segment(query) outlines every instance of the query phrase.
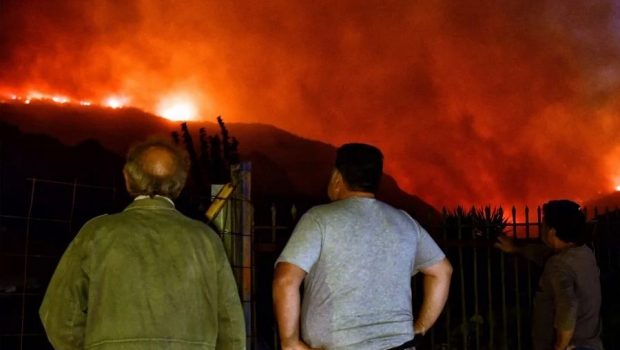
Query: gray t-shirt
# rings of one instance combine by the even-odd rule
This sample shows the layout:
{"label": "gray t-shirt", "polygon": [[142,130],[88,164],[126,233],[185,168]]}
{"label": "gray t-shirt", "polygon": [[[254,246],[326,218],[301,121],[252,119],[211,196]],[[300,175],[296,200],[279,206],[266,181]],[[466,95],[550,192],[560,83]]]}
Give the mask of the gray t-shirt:
{"label": "gray t-shirt", "polygon": [[296,265],[308,273],[304,282],[304,293],[302,305],[301,330],[303,340],[311,346],[329,349],[386,349],[400,345],[414,338],[413,325],[411,284],[411,276],[421,269],[428,267],[444,259],[445,255],[425,230],[407,214],[380,201],[369,198],[355,197],[312,208],[300,220],[285,248],[276,263],[287,262]]}
{"label": "gray t-shirt", "polygon": [[553,255],[546,261],[534,301],[533,320],[533,344],[535,350],[543,350],[552,349],[555,336],[555,329],[567,330],[574,329],[571,345],[588,347],[594,349],[603,349],[600,338],[601,328],[600,310],[601,304],[601,295],[599,273],[594,254],[586,245],[567,249]]}

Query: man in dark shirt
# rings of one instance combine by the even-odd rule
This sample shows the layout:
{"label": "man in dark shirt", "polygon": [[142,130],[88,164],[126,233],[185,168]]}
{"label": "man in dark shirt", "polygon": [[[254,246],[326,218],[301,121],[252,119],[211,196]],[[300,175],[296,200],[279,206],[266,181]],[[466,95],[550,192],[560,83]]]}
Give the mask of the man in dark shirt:
{"label": "man in dark shirt", "polygon": [[520,253],[536,262],[544,261],[541,256],[547,256],[534,301],[532,326],[533,350],[564,350],[568,349],[599,350],[604,349],[600,340],[601,326],[600,312],[601,300],[599,273],[595,257],[591,249],[585,245],[586,240],[585,227],[585,216],[577,203],[566,200],[554,200],[543,205],[543,225],[541,233],[541,240],[548,248],[546,252],[538,247],[516,246],[508,237],[501,237],[496,245],[501,250],[508,253]]}

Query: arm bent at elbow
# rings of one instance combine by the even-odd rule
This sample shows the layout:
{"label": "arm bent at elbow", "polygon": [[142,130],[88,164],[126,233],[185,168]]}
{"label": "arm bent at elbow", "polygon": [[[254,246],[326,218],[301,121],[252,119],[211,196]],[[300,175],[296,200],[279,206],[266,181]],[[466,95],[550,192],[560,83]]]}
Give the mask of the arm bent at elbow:
{"label": "arm bent at elbow", "polygon": [[437,263],[421,270],[423,277],[423,287],[424,293],[423,300],[418,317],[415,321],[414,329],[416,334],[424,334],[435,322],[441,313],[448,297],[452,272],[452,266],[446,258]]}
{"label": "arm bent at elbow", "polygon": [[282,349],[312,349],[302,341],[299,333],[300,313],[300,303],[301,299],[299,289],[307,272],[293,264],[281,262],[276,265],[272,287],[273,293],[274,309],[278,327]]}

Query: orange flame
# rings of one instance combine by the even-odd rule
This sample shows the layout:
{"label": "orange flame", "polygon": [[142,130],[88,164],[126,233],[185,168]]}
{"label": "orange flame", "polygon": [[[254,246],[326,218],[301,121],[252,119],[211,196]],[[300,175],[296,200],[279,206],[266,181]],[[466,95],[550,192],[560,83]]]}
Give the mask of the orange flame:
{"label": "orange flame", "polygon": [[167,119],[174,121],[187,121],[196,119],[198,111],[194,102],[186,96],[180,95],[164,98],[159,104],[157,114]]}

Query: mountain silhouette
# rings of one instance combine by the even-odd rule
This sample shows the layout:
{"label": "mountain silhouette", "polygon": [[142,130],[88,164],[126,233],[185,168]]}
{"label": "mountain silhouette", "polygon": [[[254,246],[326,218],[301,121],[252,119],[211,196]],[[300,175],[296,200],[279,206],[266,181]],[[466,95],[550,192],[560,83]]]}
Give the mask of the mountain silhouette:
{"label": "mountain silhouette", "polygon": [[[11,157],[20,157],[26,162],[33,162],[17,173],[21,176],[33,176],[63,178],[72,181],[77,178],[88,183],[114,182],[119,177],[122,158],[130,144],[155,134],[169,136],[171,132],[180,130],[180,124],[133,108],[114,109],[92,106],[62,105],[34,101],[30,104],[10,103],[0,103],[0,120],[4,134],[20,135],[21,141],[16,138],[3,138],[4,149],[11,147]],[[266,124],[226,123],[228,130],[240,143],[239,148],[241,159],[252,163],[252,197],[255,202],[295,204],[301,213],[312,205],[327,201],[325,190],[337,149],[329,144],[304,138]],[[439,212],[421,199],[402,191],[392,177],[386,174],[380,187],[379,198],[410,213],[426,227],[436,226],[440,218]],[[205,122],[187,122],[195,141],[200,128],[204,127],[209,135],[219,134],[217,123]],[[70,153],[75,155],[59,162],[63,164],[50,164],[46,159],[47,155],[60,153],[57,148],[74,147]],[[81,165],[78,174],[67,172],[71,161]],[[105,157],[107,164],[116,164],[112,168],[97,170]]]}
{"label": "mountain silhouette", "polygon": [[606,211],[616,211],[620,209],[620,190],[600,195],[585,202],[583,206],[588,209],[588,216],[594,215],[594,209],[596,208],[598,214],[602,214]]}

